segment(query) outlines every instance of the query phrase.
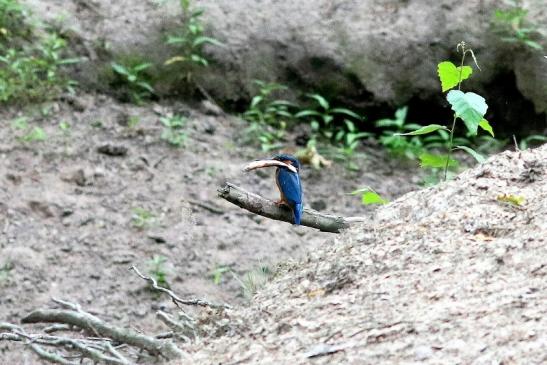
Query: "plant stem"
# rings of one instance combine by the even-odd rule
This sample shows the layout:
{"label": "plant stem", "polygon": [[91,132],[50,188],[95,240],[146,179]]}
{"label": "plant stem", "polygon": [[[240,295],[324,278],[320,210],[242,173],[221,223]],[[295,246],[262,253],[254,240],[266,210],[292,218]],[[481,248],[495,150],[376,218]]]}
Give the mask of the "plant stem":
{"label": "plant stem", "polygon": [[452,152],[453,140],[454,132],[456,124],[457,117],[458,116],[454,115],[452,127],[450,133],[449,146],[446,163],[444,171],[444,181],[448,180],[447,179],[447,173]]}
{"label": "plant stem", "polygon": [[[453,147],[453,138],[456,124],[457,116],[458,115],[454,114],[453,124],[450,132],[450,136],[448,150],[447,158],[444,170],[444,181],[448,180],[447,179],[447,174],[452,153]],[[462,47],[462,58],[460,66],[459,78],[458,85],[458,90],[461,90],[462,77],[464,62],[467,51],[465,48],[465,44]]]}

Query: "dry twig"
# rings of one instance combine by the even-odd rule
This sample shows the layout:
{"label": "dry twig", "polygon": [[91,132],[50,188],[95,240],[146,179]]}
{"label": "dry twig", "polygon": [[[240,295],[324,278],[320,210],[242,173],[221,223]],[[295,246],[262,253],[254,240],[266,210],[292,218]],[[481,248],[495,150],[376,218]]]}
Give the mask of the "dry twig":
{"label": "dry twig", "polygon": [[196,298],[194,299],[183,299],[169,289],[159,286],[154,278],[143,275],[135,266],[131,266],[130,270],[133,270],[138,276],[147,281],[151,284],[153,288],[157,290],[165,293],[169,295],[174,303],[180,308],[180,305],[184,305],[199,306],[208,307],[216,309],[230,309],[231,307],[226,304],[215,304],[205,300]]}

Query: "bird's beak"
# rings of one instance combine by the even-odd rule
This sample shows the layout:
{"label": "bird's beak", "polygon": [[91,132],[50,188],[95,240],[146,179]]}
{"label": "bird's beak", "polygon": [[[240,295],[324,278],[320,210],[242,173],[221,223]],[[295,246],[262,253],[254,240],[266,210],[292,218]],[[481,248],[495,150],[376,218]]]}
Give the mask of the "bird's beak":
{"label": "bird's beak", "polygon": [[278,167],[284,167],[295,173],[297,173],[297,169],[292,165],[276,160],[257,160],[259,161],[254,161],[248,164],[244,167],[244,171],[249,171],[260,168],[277,166]]}

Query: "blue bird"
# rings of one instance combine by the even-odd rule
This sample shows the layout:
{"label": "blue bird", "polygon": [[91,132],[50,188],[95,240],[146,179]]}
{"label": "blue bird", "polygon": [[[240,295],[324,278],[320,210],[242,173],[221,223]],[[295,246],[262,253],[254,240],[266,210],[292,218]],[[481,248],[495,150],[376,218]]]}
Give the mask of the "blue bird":
{"label": "blue bird", "polygon": [[291,155],[285,154],[279,154],[274,156],[269,160],[261,160],[253,162],[246,167],[247,171],[257,168],[277,166],[275,177],[276,183],[280,193],[280,200],[275,202],[278,205],[285,205],[291,210],[293,217],[293,223],[300,226],[303,210],[302,188],[299,175],[300,165],[298,159]]}

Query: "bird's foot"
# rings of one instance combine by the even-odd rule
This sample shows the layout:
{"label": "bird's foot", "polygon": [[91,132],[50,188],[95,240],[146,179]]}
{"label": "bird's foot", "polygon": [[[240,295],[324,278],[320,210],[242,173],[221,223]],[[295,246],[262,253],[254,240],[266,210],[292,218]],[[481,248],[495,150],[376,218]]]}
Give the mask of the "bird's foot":
{"label": "bird's foot", "polygon": [[280,199],[281,200],[274,201],[274,204],[278,206],[282,206],[283,205],[287,206],[287,203],[284,201]]}

